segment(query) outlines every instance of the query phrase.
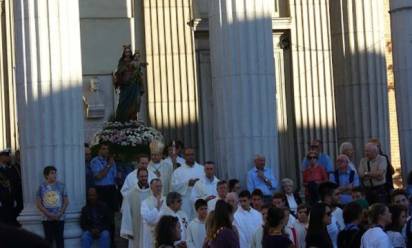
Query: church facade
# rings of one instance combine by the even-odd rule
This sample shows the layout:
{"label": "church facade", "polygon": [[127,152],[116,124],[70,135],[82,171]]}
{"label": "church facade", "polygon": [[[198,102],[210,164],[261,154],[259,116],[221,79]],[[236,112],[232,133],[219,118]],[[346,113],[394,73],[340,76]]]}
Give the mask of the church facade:
{"label": "church facade", "polygon": [[[412,89],[407,82],[411,80],[412,48],[408,40],[411,33],[405,26],[411,11],[411,5],[400,0],[383,1],[275,0],[109,0],[49,1],[1,0],[1,40],[0,147],[21,148],[24,180],[29,186],[41,179],[40,168],[49,163],[56,164],[67,184],[73,184],[73,216],[74,221],[84,193],[75,182],[75,178],[82,178],[83,142],[88,142],[116,110],[117,94],[113,87],[112,76],[124,45],[131,44],[133,50],[139,50],[148,65],[145,74],[145,88],[139,118],[161,131],[167,141],[182,140],[186,146],[195,147],[200,161],[213,160],[217,163],[219,175],[224,178],[239,178],[244,181],[246,173],[251,167],[254,154],[264,154],[276,177],[299,179],[301,159],[305,156],[310,140],[316,138],[323,140],[323,150],[336,158],[340,142],[349,141],[355,145],[357,163],[363,154],[363,147],[369,138],[378,138],[386,152],[396,153],[399,141],[403,175],[408,172],[412,162],[412,153],[408,150],[411,138],[410,103]],[[386,46],[391,37],[393,44],[394,72],[395,80],[392,79]],[[34,204],[23,212],[26,223],[35,223]],[[24,202],[33,203],[32,189],[26,189]],[[393,116],[394,94],[396,88],[398,116]],[[27,175],[38,175],[34,179]]]}

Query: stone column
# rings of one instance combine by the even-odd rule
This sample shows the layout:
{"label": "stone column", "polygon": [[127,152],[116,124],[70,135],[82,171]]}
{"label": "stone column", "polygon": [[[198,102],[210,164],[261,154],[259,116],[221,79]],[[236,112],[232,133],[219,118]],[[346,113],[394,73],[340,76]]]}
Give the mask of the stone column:
{"label": "stone column", "polygon": [[301,0],[290,1],[290,8],[292,20],[291,42],[293,70],[294,112],[297,130],[296,135],[296,141],[298,149],[299,161],[307,154],[309,142],[313,139],[321,139],[323,143],[323,150],[333,158],[336,157],[337,140],[336,125],[336,117],[332,60],[330,28],[329,0],[315,0],[313,1]]}
{"label": "stone column", "polygon": [[53,165],[57,167],[58,180],[65,183],[70,203],[66,213],[64,237],[67,247],[80,247],[79,239],[81,232],[78,222],[80,209],[84,205],[85,199],[83,132],[82,95],[81,91],[82,79],[80,41],[79,9],[77,0],[15,0],[15,16],[16,72],[18,123],[20,138],[21,157],[23,182],[24,208],[19,219],[24,228],[39,234],[43,235],[40,212],[35,208],[36,194],[39,185],[44,179],[42,174],[43,168],[47,165]]}
{"label": "stone column", "polygon": [[366,0],[361,1],[355,0],[335,0],[330,2],[333,64],[336,102],[338,137],[338,142],[349,141],[354,144],[356,152],[356,162],[363,156],[364,145],[370,138],[374,137],[379,139],[385,152],[389,153],[388,124],[388,103],[384,43],[384,1]]}
{"label": "stone column", "polygon": [[404,178],[406,178],[407,174],[412,168],[412,153],[410,149],[412,145],[412,93],[412,30],[409,25],[412,23],[412,2],[407,0],[391,0],[390,3],[391,27],[392,39],[393,68],[395,80],[395,88],[397,107],[399,134],[400,143],[401,161]]}
{"label": "stone column", "polygon": [[253,156],[257,153],[265,155],[267,166],[271,166],[274,175],[278,177],[278,136],[276,126],[275,81],[271,16],[271,0],[214,0],[209,2],[209,24],[214,112],[214,130],[215,150],[220,176],[228,178],[240,178],[243,182],[246,178],[246,172],[253,167]]}

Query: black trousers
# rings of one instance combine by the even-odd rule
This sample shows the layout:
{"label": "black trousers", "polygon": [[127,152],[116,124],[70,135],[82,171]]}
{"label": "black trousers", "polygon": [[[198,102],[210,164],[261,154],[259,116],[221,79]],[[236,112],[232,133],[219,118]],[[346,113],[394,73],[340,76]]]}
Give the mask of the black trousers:
{"label": "black trousers", "polygon": [[64,248],[64,235],[63,237],[64,229],[64,221],[42,221],[46,241],[52,246],[54,241],[56,242],[56,247],[59,248]]}

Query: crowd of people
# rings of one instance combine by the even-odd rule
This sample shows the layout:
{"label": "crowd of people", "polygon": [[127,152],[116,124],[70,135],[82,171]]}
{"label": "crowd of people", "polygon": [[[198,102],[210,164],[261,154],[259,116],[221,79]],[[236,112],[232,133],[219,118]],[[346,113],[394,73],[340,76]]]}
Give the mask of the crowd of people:
{"label": "crowd of people", "polygon": [[[341,144],[335,163],[322,150],[321,140],[311,141],[306,155],[301,164],[301,181],[297,183],[288,178],[279,179],[274,177],[270,166],[266,164],[265,156],[259,154],[252,158],[254,165],[246,175],[246,184],[243,188],[239,179],[221,179],[216,174],[216,163],[207,160],[203,165],[196,162],[195,149],[185,147],[180,143],[173,143],[166,147],[157,141],[150,144],[150,154],[137,154],[135,168],[129,169],[120,168],[110,152],[108,144],[100,144],[97,154],[93,158],[89,147],[85,145],[87,201],[81,212],[80,226],[83,231],[81,238],[81,247],[113,247],[116,234],[128,240],[129,246],[134,248],[171,247],[207,248],[234,247],[248,248],[267,247],[317,247],[321,248],[370,247],[412,247],[412,224],[410,218],[410,205],[411,191],[409,187],[405,189],[394,189],[392,179],[393,169],[387,156],[382,151],[378,140],[372,138],[365,146],[365,155],[356,166],[352,144],[347,142]],[[52,166],[45,166],[43,173],[45,180],[39,186],[36,205],[42,215],[45,238],[49,244],[55,243],[57,247],[64,247],[63,235],[65,210],[70,203],[63,183],[57,180],[57,169]],[[18,167],[10,164],[10,153],[0,153],[1,211],[8,206],[8,212],[0,212],[0,221],[12,225],[18,225],[15,219],[22,207],[17,201],[22,187],[8,179],[12,167],[18,173]],[[115,216],[121,215],[120,233],[116,233]],[[3,190],[5,182],[9,182],[9,191]],[[302,190],[297,189],[297,185],[303,185]],[[11,204],[6,198],[15,200]]]}

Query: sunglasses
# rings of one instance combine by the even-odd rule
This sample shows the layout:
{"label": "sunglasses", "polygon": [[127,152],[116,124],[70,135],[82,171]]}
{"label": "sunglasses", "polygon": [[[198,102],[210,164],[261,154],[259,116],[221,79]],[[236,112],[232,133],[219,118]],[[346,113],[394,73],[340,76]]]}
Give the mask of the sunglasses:
{"label": "sunglasses", "polygon": [[306,157],[310,160],[313,159],[318,159],[318,157],[316,156],[310,156]]}

